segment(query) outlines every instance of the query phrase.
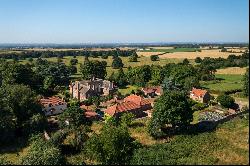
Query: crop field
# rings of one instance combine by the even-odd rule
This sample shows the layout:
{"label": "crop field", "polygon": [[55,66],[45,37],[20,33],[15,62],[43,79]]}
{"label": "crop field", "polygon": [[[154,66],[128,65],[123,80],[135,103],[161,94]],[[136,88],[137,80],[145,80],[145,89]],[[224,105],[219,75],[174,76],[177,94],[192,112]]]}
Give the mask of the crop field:
{"label": "crop field", "polygon": [[246,71],[246,67],[241,68],[239,67],[227,67],[229,68],[221,69],[217,69],[216,75],[217,74],[224,74],[239,75],[244,75]]}
{"label": "crop field", "polygon": [[21,51],[7,50],[0,49],[0,55],[3,54],[9,53],[7,54],[16,53],[20,53]]}
{"label": "crop field", "polygon": [[158,47],[160,48],[154,48],[150,50],[143,50],[139,52],[167,52],[171,53],[176,52],[195,52],[201,49],[193,48],[175,48],[177,49],[173,48],[172,49],[168,48],[166,49],[162,48]]}
{"label": "crop field", "polygon": [[208,89],[212,91],[212,92],[219,93],[227,91],[236,90],[241,90],[243,87],[243,83],[242,78],[243,80],[243,75],[227,74],[216,74],[216,78],[219,80],[207,81],[202,81],[201,84],[203,87]]}
{"label": "crop field", "polygon": [[217,58],[221,57],[222,58],[226,58],[231,54],[233,54],[237,56],[240,55],[242,55],[242,53],[235,53],[225,52],[221,52],[220,49],[213,49],[211,50],[201,50],[201,52],[175,52],[171,53],[157,52],[138,52],[136,53],[140,56],[151,57],[149,56],[154,55],[163,54],[158,57],[163,58],[167,58],[172,59],[170,58],[179,59],[186,59],[184,58],[191,59],[195,59],[197,57],[203,58],[202,59],[206,57]]}

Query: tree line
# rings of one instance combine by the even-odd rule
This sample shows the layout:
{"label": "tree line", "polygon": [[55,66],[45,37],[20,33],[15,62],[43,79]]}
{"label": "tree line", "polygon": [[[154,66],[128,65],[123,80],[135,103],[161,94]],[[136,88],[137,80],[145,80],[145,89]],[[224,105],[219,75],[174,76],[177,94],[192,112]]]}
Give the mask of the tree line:
{"label": "tree line", "polygon": [[6,59],[11,59],[22,60],[28,58],[44,58],[59,57],[63,58],[65,56],[70,56],[74,57],[79,56],[86,56],[96,58],[101,57],[104,59],[105,59],[109,56],[118,56],[127,57],[131,55],[136,51],[132,50],[123,50],[115,49],[117,50],[101,51],[90,51],[86,50],[82,51],[74,51],[76,50],[70,51],[22,51],[18,53],[2,53],[1,52],[0,57]]}

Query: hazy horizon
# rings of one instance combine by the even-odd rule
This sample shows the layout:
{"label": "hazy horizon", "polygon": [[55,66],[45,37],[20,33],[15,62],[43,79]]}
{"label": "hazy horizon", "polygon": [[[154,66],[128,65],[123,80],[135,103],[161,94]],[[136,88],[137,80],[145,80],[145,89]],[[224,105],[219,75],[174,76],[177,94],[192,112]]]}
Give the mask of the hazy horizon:
{"label": "hazy horizon", "polygon": [[39,1],[25,0],[27,1],[11,0],[1,0],[0,13],[1,24],[0,29],[0,44],[88,44],[145,43],[249,43],[249,4],[248,0],[211,0],[207,1],[199,0],[137,0],[124,0],[120,1],[112,0],[106,0],[102,1],[96,0],[55,0],[51,1],[47,0]]}

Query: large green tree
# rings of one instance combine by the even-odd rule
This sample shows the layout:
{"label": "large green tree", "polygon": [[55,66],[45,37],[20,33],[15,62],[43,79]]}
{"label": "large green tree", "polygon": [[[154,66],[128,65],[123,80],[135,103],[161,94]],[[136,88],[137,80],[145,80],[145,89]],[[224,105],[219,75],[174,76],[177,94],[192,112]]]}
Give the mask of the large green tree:
{"label": "large green tree", "polygon": [[164,134],[162,131],[163,128],[165,128],[165,125],[170,125],[173,127],[181,127],[186,125],[190,123],[193,119],[193,112],[191,106],[185,93],[180,91],[176,91],[175,90],[171,91],[164,92],[164,94],[158,99],[157,100],[154,105],[154,112],[153,112],[151,120],[149,124],[148,130],[151,136],[155,137],[155,138],[163,136]]}
{"label": "large green tree", "polygon": [[133,52],[131,56],[129,58],[129,62],[137,62],[138,56],[136,52]]}
{"label": "large green tree", "polygon": [[115,83],[119,86],[124,86],[128,83],[127,82],[126,76],[122,68],[120,69],[119,69],[117,74],[115,76]]}
{"label": "large green tree", "polygon": [[68,85],[69,81],[69,77],[71,73],[70,69],[66,65],[62,63],[58,63],[48,62],[47,60],[37,59],[34,68],[36,83],[37,85],[41,85],[42,88],[46,90],[52,90],[57,86],[63,86]]}
{"label": "large green tree", "polygon": [[151,78],[150,83],[153,85],[157,85],[161,84],[164,77],[162,70],[162,67],[159,65],[151,65]]}
{"label": "large green tree", "polygon": [[80,70],[82,74],[83,79],[91,79],[93,77],[104,79],[107,73],[106,70],[107,62],[103,61],[99,61],[95,60],[93,61],[87,61],[83,64],[81,66]]}
{"label": "large green tree", "polygon": [[67,108],[63,113],[59,115],[59,124],[61,127],[62,128],[69,128],[74,129],[79,127],[84,124],[90,124],[90,123],[86,117],[85,115],[85,111],[82,109],[78,107],[80,106],[74,106],[74,105],[72,106]]}
{"label": "large green tree", "polygon": [[17,126],[18,127],[22,127],[26,121],[30,119],[33,115],[40,113],[41,115],[41,107],[39,103],[37,101],[36,95],[28,86],[20,85],[10,85],[8,84],[1,88],[0,89],[0,93],[5,95],[2,99],[1,97],[2,102],[5,104],[5,108],[8,108],[9,112],[9,115],[14,115],[15,122]]}
{"label": "large green tree", "polygon": [[145,86],[147,82],[151,79],[151,69],[149,65],[145,65],[143,66],[139,66],[129,69],[128,68],[127,74],[126,72],[128,82],[133,85],[134,84],[138,86]]}
{"label": "large green tree", "polygon": [[112,68],[115,69],[123,68],[124,65],[121,58],[119,57],[115,57],[113,60],[112,64]]}
{"label": "large green tree", "polygon": [[192,66],[192,65],[185,64],[179,63],[181,64],[168,64],[163,67],[163,71],[165,78],[171,78],[175,84],[181,85],[180,86],[180,88],[185,88],[185,83],[187,86],[187,80],[190,83],[194,82],[187,79],[187,78],[191,77],[195,79],[196,77],[198,81],[198,78],[197,69]]}

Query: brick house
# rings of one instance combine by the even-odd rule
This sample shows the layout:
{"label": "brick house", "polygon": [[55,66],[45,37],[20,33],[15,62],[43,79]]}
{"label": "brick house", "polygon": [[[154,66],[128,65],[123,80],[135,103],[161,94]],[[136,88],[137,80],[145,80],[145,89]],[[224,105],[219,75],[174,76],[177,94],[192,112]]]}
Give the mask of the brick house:
{"label": "brick house", "polygon": [[147,116],[147,114],[143,111],[146,111],[152,109],[151,101],[147,99],[145,99],[140,96],[135,95],[131,95],[127,97],[126,97],[123,102],[114,104],[115,105],[108,107],[105,111],[104,109],[105,114],[114,117],[118,117],[118,118],[124,113],[129,112],[134,114],[137,118]]}
{"label": "brick house", "polygon": [[62,113],[67,107],[67,103],[62,99],[61,99],[58,97],[52,96],[54,97],[51,97],[40,99],[40,103],[42,106],[42,111],[44,112],[46,116],[54,115]]}
{"label": "brick house", "polygon": [[208,91],[200,89],[192,88],[192,91],[190,91],[190,98],[196,101],[203,103],[208,103],[210,100],[210,93],[209,95]]}
{"label": "brick house", "polygon": [[101,118],[95,111],[93,107],[84,105],[81,105],[80,108],[84,110],[85,110],[85,114],[86,118],[88,118],[90,120],[100,120]]}
{"label": "brick house", "polygon": [[106,80],[95,78],[94,78],[90,80],[77,81],[73,82],[69,85],[70,91],[71,96],[81,101],[88,99],[90,97],[98,95],[104,95],[104,96],[108,95],[113,92],[114,88],[114,86],[112,82]]}
{"label": "brick house", "polygon": [[159,96],[163,94],[163,90],[162,90],[161,86],[158,86],[154,87],[150,87],[142,88],[142,93],[143,91],[144,95],[150,97]]}

